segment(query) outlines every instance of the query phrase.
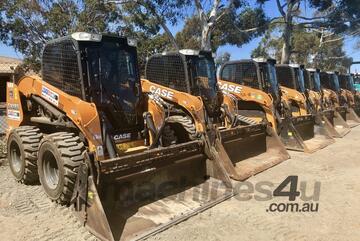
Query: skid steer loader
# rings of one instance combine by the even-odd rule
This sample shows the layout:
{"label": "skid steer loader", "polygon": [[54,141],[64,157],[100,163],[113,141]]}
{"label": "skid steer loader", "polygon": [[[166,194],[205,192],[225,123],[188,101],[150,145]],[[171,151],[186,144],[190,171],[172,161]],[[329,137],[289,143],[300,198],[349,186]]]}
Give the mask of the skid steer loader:
{"label": "skid steer loader", "polygon": [[225,170],[217,153],[200,138],[193,140],[173,140],[169,143],[168,131],[164,128],[166,115],[160,102],[155,96],[142,94],[137,62],[137,52],[134,41],[128,38],[79,32],[47,43],[42,54],[42,78],[31,76],[23,77],[17,85],[12,83],[7,85],[7,117],[9,128],[7,141],[8,155],[11,171],[17,180],[26,184],[40,181],[47,196],[58,203],[72,206],[76,214],[92,233],[102,240],[137,240],[161,231],[233,196],[231,180]]}
{"label": "skid steer loader", "polygon": [[350,132],[350,128],[340,114],[335,109],[325,105],[323,99],[323,92],[321,88],[320,77],[320,69],[305,69],[304,72],[305,87],[308,91],[308,94],[313,103],[317,103],[315,107],[313,107],[319,115],[321,115],[325,126],[328,126],[328,130],[333,137],[337,138],[341,138]]}
{"label": "skid steer loader", "polygon": [[214,59],[211,52],[185,49],[173,52],[166,52],[151,56],[146,63],[145,77],[142,81],[143,92],[157,94],[164,102],[168,124],[164,127],[168,129],[169,136],[175,136],[182,139],[195,140],[202,136],[211,141],[210,145],[214,145],[220,156],[224,166],[229,176],[236,181],[240,181],[265,170],[289,158],[287,151],[277,136],[266,122],[258,124],[248,118],[236,114],[232,111],[230,105],[234,105],[233,96],[224,94],[218,89]]}
{"label": "skid steer loader", "polygon": [[340,87],[345,91],[347,98],[349,102],[349,106],[353,108],[357,116],[359,116],[360,114],[360,92],[355,89],[354,84],[354,78],[353,74],[340,74],[339,77]]}
{"label": "skid steer loader", "polygon": [[293,115],[297,116],[306,115],[312,115],[314,118],[314,125],[315,133],[318,133],[318,142],[314,145],[318,145],[319,149],[325,147],[335,142],[333,138],[331,133],[335,131],[331,124],[325,116],[321,114],[319,109],[320,105],[320,97],[314,92],[306,88],[305,83],[305,72],[304,65],[292,64],[277,64],[276,67],[277,77],[283,91],[284,93],[289,92],[289,88],[293,90],[298,91],[298,94],[302,94],[305,98],[305,103],[299,105],[299,102],[291,101],[291,107]]}
{"label": "skid steer loader", "polygon": [[[255,59],[234,61],[227,62],[220,68],[220,79],[219,83],[222,89],[230,90],[232,94],[234,94],[238,100],[238,109],[240,113],[253,119],[259,121],[265,118],[270,122],[274,130],[277,132],[287,149],[310,153],[324,147],[324,141],[329,139],[320,132],[323,131],[314,127],[315,121],[314,116],[306,114],[305,103],[305,97],[300,93],[292,89],[280,86],[277,80],[275,65],[276,60],[259,58]],[[229,85],[239,89],[238,94],[229,89]],[[297,113],[291,108],[292,103],[298,104]]]}
{"label": "skid steer loader", "polygon": [[340,85],[337,72],[321,72],[320,77],[322,88],[326,90],[324,91],[329,98],[329,105],[333,106],[341,115],[348,125],[352,128],[357,126],[360,124],[360,120],[353,109],[349,104],[349,101],[346,94],[346,91],[340,88]]}

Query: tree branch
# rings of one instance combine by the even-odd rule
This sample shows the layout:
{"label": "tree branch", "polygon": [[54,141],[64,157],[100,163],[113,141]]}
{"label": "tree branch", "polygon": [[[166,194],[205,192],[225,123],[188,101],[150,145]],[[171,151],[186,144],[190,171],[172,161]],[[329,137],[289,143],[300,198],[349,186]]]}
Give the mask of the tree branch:
{"label": "tree branch", "polygon": [[276,1],[278,8],[279,11],[284,18],[286,17],[286,15],[283,8],[287,5],[286,4],[282,5],[281,6],[280,0],[276,0]]}

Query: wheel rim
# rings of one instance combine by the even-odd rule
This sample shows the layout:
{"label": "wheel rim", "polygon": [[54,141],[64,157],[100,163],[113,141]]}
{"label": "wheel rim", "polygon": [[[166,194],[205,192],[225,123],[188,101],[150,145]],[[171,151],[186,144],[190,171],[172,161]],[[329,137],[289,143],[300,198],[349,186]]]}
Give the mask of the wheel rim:
{"label": "wheel rim", "polygon": [[14,141],[12,141],[10,145],[10,154],[9,152],[10,157],[11,165],[14,171],[16,172],[20,172],[23,164],[22,162],[22,158],[20,149],[18,144]]}
{"label": "wheel rim", "polygon": [[59,170],[56,159],[54,155],[51,151],[45,151],[43,157],[43,168],[44,178],[48,187],[55,190],[59,182]]}

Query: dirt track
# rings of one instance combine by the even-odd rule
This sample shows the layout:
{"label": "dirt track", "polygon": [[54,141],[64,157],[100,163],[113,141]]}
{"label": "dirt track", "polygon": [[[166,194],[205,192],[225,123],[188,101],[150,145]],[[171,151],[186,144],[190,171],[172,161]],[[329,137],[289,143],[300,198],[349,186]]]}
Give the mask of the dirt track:
{"label": "dirt track", "polygon": [[[343,139],[337,139],[337,143],[311,155],[291,152],[291,159],[267,171],[249,179],[251,183],[255,184],[261,181],[270,181],[274,183],[280,183],[289,175],[299,175],[299,181],[307,181],[311,187],[315,181],[321,181],[321,189],[318,213],[277,213],[265,212],[271,202],[283,202],[287,198],[277,198],[270,201],[240,201],[235,198],[224,202],[209,210],[204,212],[149,239],[150,240],[306,240],[360,240],[360,187],[359,183],[360,175],[360,127],[357,127]],[[2,166],[0,170],[0,240],[97,240],[82,227],[70,211],[51,202],[46,198],[40,186],[26,186],[16,183],[10,173],[8,166]]]}

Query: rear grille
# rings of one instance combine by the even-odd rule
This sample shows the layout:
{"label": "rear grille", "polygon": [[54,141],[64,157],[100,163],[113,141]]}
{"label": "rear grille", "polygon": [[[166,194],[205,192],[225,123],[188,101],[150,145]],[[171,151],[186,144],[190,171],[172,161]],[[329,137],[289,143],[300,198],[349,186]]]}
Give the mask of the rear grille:
{"label": "rear grille", "polygon": [[145,74],[146,78],[152,82],[162,85],[169,88],[174,89],[185,92],[189,92],[189,87],[187,81],[186,65],[185,61],[179,53],[175,53],[168,55],[154,55],[147,61],[146,65]]}
{"label": "rear grille", "polygon": [[42,75],[44,81],[63,91],[68,94],[82,98],[82,94],[81,79],[79,71],[79,65],[75,48],[74,43],[70,40],[65,40],[56,42],[46,45],[43,54]]}

